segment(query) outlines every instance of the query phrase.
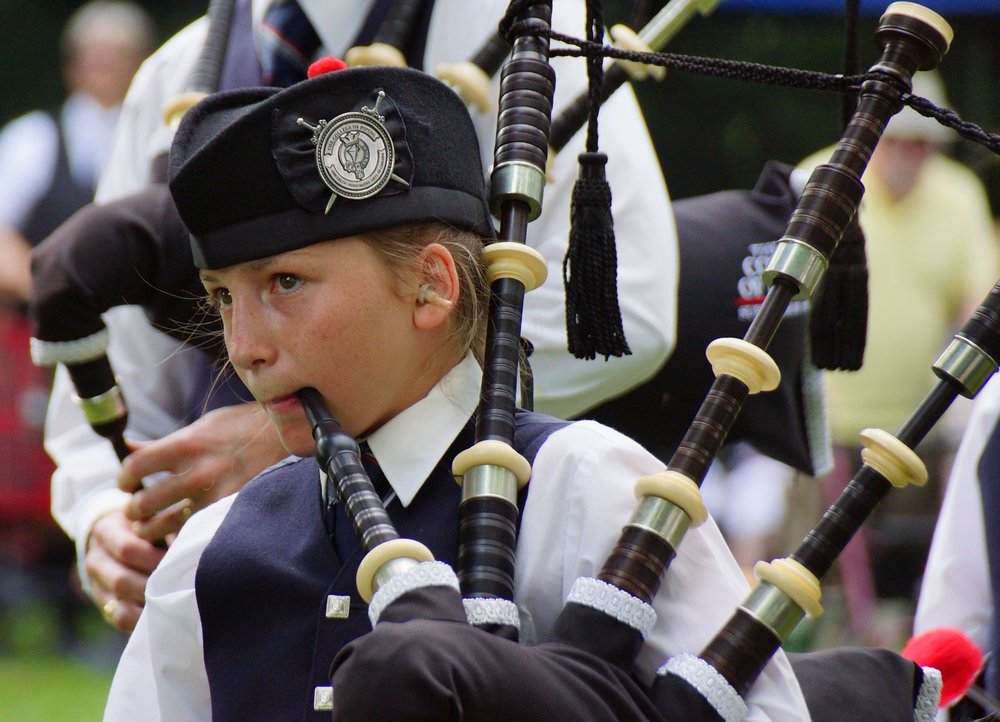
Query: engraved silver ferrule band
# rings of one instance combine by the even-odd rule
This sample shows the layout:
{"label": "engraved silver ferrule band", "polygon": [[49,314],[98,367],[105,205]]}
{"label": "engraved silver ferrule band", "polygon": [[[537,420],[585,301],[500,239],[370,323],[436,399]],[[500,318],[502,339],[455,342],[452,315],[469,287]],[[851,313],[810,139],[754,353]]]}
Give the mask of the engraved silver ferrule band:
{"label": "engraved silver ferrule band", "polygon": [[781,239],[767,267],[762,275],[763,280],[769,287],[779,275],[796,283],[799,289],[793,300],[803,300],[811,297],[827,269],[828,261],[821,253],[804,242],[786,237]]}
{"label": "engraved silver ferrule band", "polygon": [[527,163],[514,161],[499,166],[492,172],[490,182],[490,197],[491,212],[498,217],[501,203],[508,200],[516,200],[525,203],[529,209],[528,222],[536,219],[541,213],[543,193],[546,181],[544,172],[533,165]]}
{"label": "engraved silver ferrule band", "polygon": [[492,464],[483,464],[472,468],[465,472],[462,478],[462,502],[473,498],[488,497],[498,497],[516,505],[518,490],[518,479],[508,468]]}
{"label": "engraved silver ferrule band", "polygon": [[78,396],[73,397],[81,409],[87,422],[92,425],[99,425],[123,418],[127,412],[123,396],[117,384],[107,391],[97,396],[88,398],[82,398]]}
{"label": "engraved silver ferrule band", "polygon": [[788,639],[792,632],[804,616],[804,610],[800,607],[783,591],[777,587],[767,582],[761,582],[751,593],[740,607],[742,609],[767,627],[783,642]]}
{"label": "engraved silver ferrule band", "polygon": [[679,546],[692,521],[685,511],[676,505],[659,497],[653,496],[644,496],[640,502],[629,522],[629,526],[643,528],[657,535],[669,543],[672,548],[676,550]]}
{"label": "engraved silver ferrule band", "polygon": [[[454,571],[446,564],[434,561],[426,562],[418,562],[412,559],[398,558],[383,566],[393,568],[391,578],[382,579],[373,594],[369,604],[368,615],[373,627],[377,625],[384,610],[403,595],[419,589],[431,587],[449,587],[455,590],[457,596],[459,591],[459,583]],[[394,566],[395,562],[406,562]]]}
{"label": "engraved silver ferrule band", "polygon": [[997,361],[992,358],[981,348],[968,339],[960,335],[955,337],[934,363],[932,368],[940,377],[943,373],[961,385],[968,397],[974,397],[997,369]]}
{"label": "engraved silver ferrule band", "polygon": [[402,557],[398,557],[388,561],[380,567],[374,576],[372,584],[373,589],[376,591],[386,584],[393,578],[399,575],[409,572],[418,566],[421,562],[412,558]]}

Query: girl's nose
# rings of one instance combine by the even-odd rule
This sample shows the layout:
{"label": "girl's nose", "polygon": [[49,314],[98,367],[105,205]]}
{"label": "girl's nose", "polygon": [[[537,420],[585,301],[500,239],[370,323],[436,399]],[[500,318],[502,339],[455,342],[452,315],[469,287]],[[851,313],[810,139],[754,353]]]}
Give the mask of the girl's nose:
{"label": "girl's nose", "polygon": [[266,314],[254,306],[253,301],[240,304],[234,303],[230,314],[225,320],[225,340],[230,360],[236,368],[249,371],[257,370],[268,365],[273,361],[275,346],[269,342],[270,335],[268,330]]}

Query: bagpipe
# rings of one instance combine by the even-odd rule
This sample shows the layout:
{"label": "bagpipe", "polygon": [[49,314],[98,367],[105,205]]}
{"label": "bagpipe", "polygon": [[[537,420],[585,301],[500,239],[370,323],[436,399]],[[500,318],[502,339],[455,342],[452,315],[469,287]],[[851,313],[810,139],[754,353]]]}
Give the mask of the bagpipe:
{"label": "bagpipe", "polygon": [[[744,339],[716,340],[706,352],[717,377],[665,471],[637,481],[638,506],[596,579],[579,578],[556,622],[552,639],[532,647],[514,645],[504,611],[487,620],[464,608],[461,599],[486,600],[505,611],[513,604],[508,583],[516,540],[516,489],[531,472],[510,447],[517,373],[517,327],[524,292],[539,282],[536,259],[523,247],[524,227],[540,210],[553,79],[547,63],[549,3],[515,3],[514,48],[501,77],[500,110],[491,193],[502,240],[487,247],[492,300],[476,446],[452,467],[463,486],[462,534],[456,577],[386,530],[385,510],[352,517],[366,555],[358,574],[359,589],[370,602],[372,633],[344,647],[332,667],[334,719],[560,719],[741,720],[748,714],[743,698],[801,618],[821,614],[819,580],[888,490],[925,480],[923,465],[912,450],[959,394],[972,398],[996,370],[1000,351],[1000,284],[994,288],[933,366],[940,381],[895,437],[879,429],[862,432],[864,466],[791,557],[757,564],[758,585],[700,655],[680,654],[664,662],[651,688],[634,679],[631,667],[656,614],[651,605],[688,529],[708,517],[697,489],[748,396],[777,387],[781,373],[766,351],[790,302],[813,294],[843,233],[857,211],[864,190],[860,179],[886,124],[900,108],[914,72],[935,67],[949,48],[952,30],[939,15],[914,3],[896,2],[885,11],[875,33],[882,55],[863,78],[856,108],[831,159],[813,172],[764,275],[770,288]],[[798,656],[792,661],[815,719],[933,719],[940,691],[940,675],[890,651],[843,649]],[[351,440],[326,441],[321,429],[332,427],[327,413],[310,409],[320,464],[335,480],[365,485],[364,497],[377,507],[378,497],[362,481]],[[331,459],[329,448],[343,458],[348,478]]]}

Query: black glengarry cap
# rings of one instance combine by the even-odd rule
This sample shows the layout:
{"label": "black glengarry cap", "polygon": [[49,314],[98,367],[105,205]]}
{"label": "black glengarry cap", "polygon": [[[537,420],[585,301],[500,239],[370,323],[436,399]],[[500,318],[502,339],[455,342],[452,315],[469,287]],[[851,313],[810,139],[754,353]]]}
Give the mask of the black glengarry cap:
{"label": "black glengarry cap", "polygon": [[192,237],[194,261],[199,268],[215,269],[284,252],[319,242],[410,223],[439,221],[486,236],[493,234],[477,137],[465,105],[450,88],[423,72],[402,68],[364,67],[323,74],[286,89],[260,88],[229,91],[212,95],[188,111],[180,125],[170,153],[170,189],[180,214]]}

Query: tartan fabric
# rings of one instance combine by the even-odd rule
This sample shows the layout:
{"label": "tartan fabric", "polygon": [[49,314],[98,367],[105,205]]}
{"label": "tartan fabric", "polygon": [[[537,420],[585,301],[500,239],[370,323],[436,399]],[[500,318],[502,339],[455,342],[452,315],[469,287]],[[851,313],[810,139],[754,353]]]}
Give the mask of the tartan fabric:
{"label": "tartan fabric", "polygon": [[27,317],[15,311],[0,308],[0,521],[31,521],[51,523],[49,485],[53,466],[43,448],[43,424],[49,390],[48,371],[33,366],[29,353],[30,324]]}

